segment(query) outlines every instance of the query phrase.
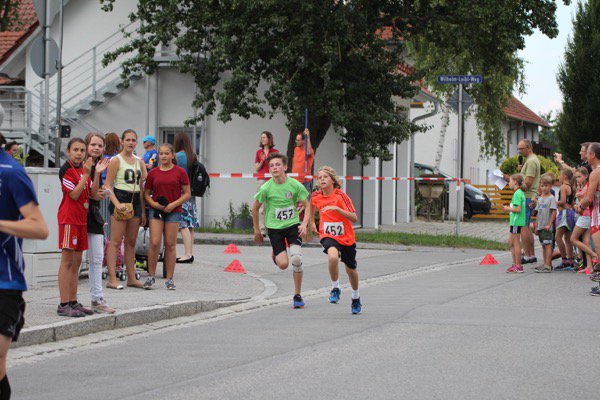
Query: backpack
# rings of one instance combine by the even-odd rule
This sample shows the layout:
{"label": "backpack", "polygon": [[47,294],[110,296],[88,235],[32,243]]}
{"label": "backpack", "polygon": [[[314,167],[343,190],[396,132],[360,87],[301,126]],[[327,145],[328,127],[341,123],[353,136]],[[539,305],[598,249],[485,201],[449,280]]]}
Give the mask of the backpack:
{"label": "backpack", "polygon": [[190,183],[191,195],[195,197],[203,197],[206,191],[210,186],[210,179],[209,175],[206,170],[205,166],[196,159],[195,159],[189,169],[189,175]]}

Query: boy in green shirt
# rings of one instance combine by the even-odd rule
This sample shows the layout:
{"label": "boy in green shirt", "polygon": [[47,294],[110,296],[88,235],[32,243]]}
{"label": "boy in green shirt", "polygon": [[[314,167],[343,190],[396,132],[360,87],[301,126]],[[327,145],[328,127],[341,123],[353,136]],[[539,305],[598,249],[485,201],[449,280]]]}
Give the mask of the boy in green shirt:
{"label": "boy in green shirt", "polygon": [[[304,308],[304,302],[301,295],[301,288],[303,275],[301,247],[302,243],[301,237],[305,235],[310,217],[309,213],[305,213],[301,225],[296,207],[297,202],[301,202],[305,210],[309,208],[308,192],[304,186],[296,180],[288,177],[286,173],[287,165],[287,157],[279,153],[273,153],[266,158],[272,178],[263,184],[256,193],[252,212],[253,216],[254,238],[256,243],[263,243],[263,238],[259,226],[259,212],[261,205],[265,203],[265,225],[267,229],[273,251],[274,261],[280,269],[285,270],[292,261],[295,292],[293,303],[294,308]],[[289,258],[286,249],[289,245]]]}
{"label": "boy in green shirt", "polygon": [[521,261],[521,256],[520,235],[522,227],[526,226],[526,198],[524,192],[526,188],[523,175],[519,174],[513,174],[509,180],[509,187],[515,191],[509,206],[503,206],[504,210],[510,212],[509,229],[509,243],[511,250],[513,261],[513,265],[505,271],[508,273],[523,273],[523,269]]}

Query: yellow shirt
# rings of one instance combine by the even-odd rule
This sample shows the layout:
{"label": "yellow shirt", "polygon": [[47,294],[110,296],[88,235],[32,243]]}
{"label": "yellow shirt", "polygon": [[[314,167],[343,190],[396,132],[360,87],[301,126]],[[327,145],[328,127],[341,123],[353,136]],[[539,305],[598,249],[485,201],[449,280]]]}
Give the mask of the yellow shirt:
{"label": "yellow shirt", "polygon": [[130,192],[140,192],[141,189],[140,184],[141,173],[140,160],[137,156],[134,156],[135,160],[134,164],[128,164],[120,154],[117,156],[119,160],[119,168],[115,177],[114,188],[117,189]]}

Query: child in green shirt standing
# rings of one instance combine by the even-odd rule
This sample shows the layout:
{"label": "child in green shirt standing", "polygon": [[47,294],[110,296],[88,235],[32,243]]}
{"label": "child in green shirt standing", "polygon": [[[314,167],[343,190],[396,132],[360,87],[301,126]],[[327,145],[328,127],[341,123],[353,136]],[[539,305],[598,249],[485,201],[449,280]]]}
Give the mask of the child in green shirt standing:
{"label": "child in green shirt standing", "polygon": [[509,206],[504,206],[504,211],[510,211],[509,230],[509,241],[513,262],[512,266],[505,271],[508,273],[523,273],[523,268],[521,262],[521,255],[520,236],[521,230],[526,224],[526,210],[525,206],[526,202],[526,198],[524,191],[526,188],[523,175],[519,174],[515,174],[510,177],[509,183],[509,187],[515,191]]}

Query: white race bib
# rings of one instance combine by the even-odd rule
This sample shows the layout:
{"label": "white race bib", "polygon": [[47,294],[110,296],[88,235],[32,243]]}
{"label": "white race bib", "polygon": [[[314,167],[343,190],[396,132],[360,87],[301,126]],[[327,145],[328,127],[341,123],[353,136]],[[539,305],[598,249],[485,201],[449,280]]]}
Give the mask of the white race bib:
{"label": "white race bib", "polygon": [[338,236],[342,236],[345,234],[343,222],[324,222],[323,226],[324,232],[325,234],[336,237]]}
{"label": "white race bib", "polygon": [[288,207],[286,208],[276,208],[275,211],[275,219],[279,220],[280,221],[286,221],[292,219],[294,216],[294,208],[292,207]]}

